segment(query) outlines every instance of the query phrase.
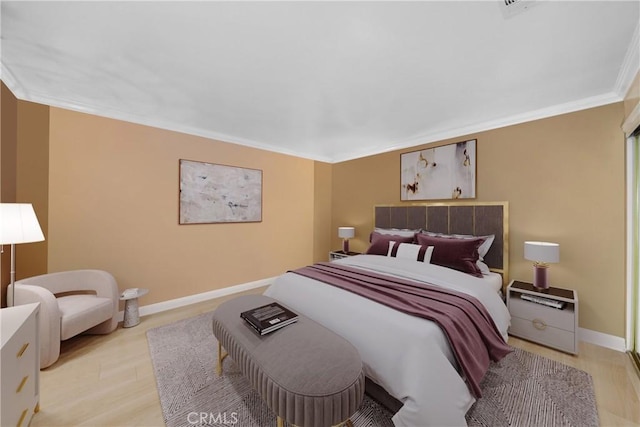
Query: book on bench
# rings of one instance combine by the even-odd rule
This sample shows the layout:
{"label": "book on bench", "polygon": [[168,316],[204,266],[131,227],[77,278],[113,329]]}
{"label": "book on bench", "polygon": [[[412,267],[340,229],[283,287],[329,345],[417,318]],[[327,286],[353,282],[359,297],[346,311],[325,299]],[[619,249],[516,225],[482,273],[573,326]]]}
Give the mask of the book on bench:
{"label": "book on bench", "polygon": [[252,309],[243,312],[239,315],[261,335],[264,335],[295,322],[298,320],[298,315],[287,308],[275,302]]}

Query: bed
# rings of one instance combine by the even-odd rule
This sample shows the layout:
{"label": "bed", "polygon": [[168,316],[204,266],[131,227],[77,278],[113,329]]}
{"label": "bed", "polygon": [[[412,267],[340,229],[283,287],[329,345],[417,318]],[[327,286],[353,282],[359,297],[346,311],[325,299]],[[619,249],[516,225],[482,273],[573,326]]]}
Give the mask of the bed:
{"label": "bed", "polygon": [[[409,315],[345,290],[293,272],[289,272],[279,277],[264,293],[278,300],[346,338],[358,349],[363,360],[366,376],[402,404],[391,420],[397,426],[466,425],[465,415],[475,399],[460,372],[460,368],[447,337],[438,325],[426,319]],[[490,271],[476,276],[439,265],[399,257],[365,254],[334,261],[335,264],[376,274],[427,283],[473,296],[481,302],[493,320],[502,338],[506,342],[510,316],[499,294],[505,283],[508,263],[508,203],[467,203],[390,206],[375,206],[374,211],[374,222],[376,229],[418,229],[450,235],[480,236],[495,235],[495,240],[483,259]]]}

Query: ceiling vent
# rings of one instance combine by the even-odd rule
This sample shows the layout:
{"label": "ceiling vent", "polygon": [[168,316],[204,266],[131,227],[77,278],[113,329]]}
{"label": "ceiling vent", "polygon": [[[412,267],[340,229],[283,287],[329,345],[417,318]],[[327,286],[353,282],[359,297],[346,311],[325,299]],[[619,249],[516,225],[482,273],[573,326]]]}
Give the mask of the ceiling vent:
{"label": "ceiling vent", "polygon": [[500,8],[505,18],[509,18],[525,11],[537,4],[537,0],[499,0]]}

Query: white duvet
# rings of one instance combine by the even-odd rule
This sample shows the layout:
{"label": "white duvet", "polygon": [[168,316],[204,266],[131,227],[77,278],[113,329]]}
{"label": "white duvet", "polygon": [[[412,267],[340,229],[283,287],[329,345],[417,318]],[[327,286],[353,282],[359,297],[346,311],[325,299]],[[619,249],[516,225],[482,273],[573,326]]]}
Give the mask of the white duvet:
{"label": "white duvet", "polygon": [[[364,364],[365,374],[405,405],[391,418],[396,426],[418,427],[427,426],[466,426],[465,414],[475,401],[457,370],[457,364],[446,337],[440,328],[433,322],[406,314],[336,287],[293,273],[286,273],[280,277],[265,291],[265,295],[272,297],[339,334],[349,341],[358,349]],[[510,319],[506,306],[492,287],[487,285],[479,278],[447,268],[405,259],[370,255],[358,255],[333,262],[387,274],[430,283],[466,293],[479,299],[487,309],[505,340]]]}

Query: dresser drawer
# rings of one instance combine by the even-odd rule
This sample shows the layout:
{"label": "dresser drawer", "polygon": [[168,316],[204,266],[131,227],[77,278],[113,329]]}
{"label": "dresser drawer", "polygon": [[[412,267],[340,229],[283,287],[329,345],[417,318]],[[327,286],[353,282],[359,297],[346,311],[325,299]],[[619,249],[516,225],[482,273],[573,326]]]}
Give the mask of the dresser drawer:
{"label": "dresser drawer", "polygon": [[2,427],[28,427],[34,414],[33,409],[26,406],[17,406],[12,409],[12,413],[5,417],[3,417],[3,423],[7,423],[2,425]]}
{"label": "dresser drawer", "polygon": [[32,375],[27,374],[23,376],[18,380],[13,376],[14,381],[2,384],[2,402],[1,406],[2,416],[2,426],[27,426],[34,412],[35,406],[34,396],[37,392],[36,387],[36,378]]}
{"label": "dresser drawer", "polygon": [[575,337],[575,333],[566,330],[557,328],[540,322],[539,319],[534,320],[530,319],[525,319],[517,317],[511,317],[511,325],[509,329],[509,334],[523,338],[561,350],[572,353],[577,353]]}
{"label": "dresser drawer", "polygon": [[512,316],[531,321],[536,320],[542,320],[546,325],[574,333],[575,329],[575,318],[572,304],[568,304],[564,309],[558,309],[527,301],[520,299],[518,295],[512,295],[509,301],[509,310]]}
{"label": "dresser drawer", "polygon": [[13,366],[17,363],[29,358],[34,352],[36,347],[34,342],[35,338],[36,324],[36,316],[30,316],[18,329],[14,335],[13,334],[2,348],[3,364],[7,363]]}
{"label": "dresser drawer", "polygon": [[[32,378],[29,378],[22,391],[15,397],[14,404],[11,408],[7,418],[7,424],[3,424],[3,427],[6,425],[9,426],[18,426],[25,427],[29,425],[30,421],[33,416],[35,407],[34,408],[33,396],[34,390]],[[3,417],[3,423],[5,422],[5,417]],[[27,384],[31,382],[31,387]],[[31,393],[31,397],[28,393]],[[30,390],[26,389],[30,388]]]}
{"label": "dresser drawer", "polygon": [[39,350],[38,336],[39,303],[0,309],[0,316],[2,326],[0,368],[2,372],[2,380],[0,386],[0,426],[20,426],[25,427],[29,425],[39,402]]}
{"label": "dresser drawer", "polygon": [[[21,377],[26,374],[32,373],[36,362],[39,364],[39,357],[36,353],[37,349],[36,343],[31,340],[22,340],[19,350],[14,354],[15,358],[13,365],[15,370],[18,374]],[[19,356],[18,353],[22,353]]]}
{"label": "dresser drawer", "polygon": [[34,395],[36,386],[35,382],[36,380],[32,372],[27,372],[25,373],[21,373],[19,377],[11,387],[11,392],[15,394],[18,400],[26,402],[28,407],[29,406]]}

